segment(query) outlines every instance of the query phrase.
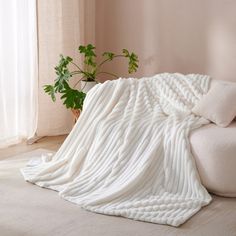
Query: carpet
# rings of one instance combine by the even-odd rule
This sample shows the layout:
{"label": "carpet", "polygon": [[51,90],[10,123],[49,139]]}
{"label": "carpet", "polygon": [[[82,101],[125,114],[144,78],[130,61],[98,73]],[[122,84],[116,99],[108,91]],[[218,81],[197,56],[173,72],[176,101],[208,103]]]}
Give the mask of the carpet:
{"label": "carpet", "polygon": [[0,160],[0,235],[5,236],[50,236],[54,235],[59,236],[124,236],[151,236],[155,235],[162,236],[183,236],[187,235],[196,236],[204,235],[211,236],[236,236],[236,199],[219,197],[212,195],[213,199],[211,204],[203,209],[179,228],[164,225],[160,225],[135,221],[119,217],[102,215],[86,211],[74,204],[64,200],[59,197],[57,192],[40,188],[23,180],[20,170],[32,156],[48,152],[48,150],[39,149],[35,151]]}

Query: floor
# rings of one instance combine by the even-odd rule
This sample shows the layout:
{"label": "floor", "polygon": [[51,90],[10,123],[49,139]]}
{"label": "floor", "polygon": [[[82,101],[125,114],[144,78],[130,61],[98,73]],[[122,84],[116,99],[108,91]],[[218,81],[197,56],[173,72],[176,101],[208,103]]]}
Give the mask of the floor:
{"label": "floor", "polygon": [[56,192],[44,189],[24,181],[20,173],[19,169],[23,167],[32,154],[39,152],[39,148],[44,149],[57,150],[65,138],[65,136],[59,136],[57,137],[47,137],[40,140],[36,143],[32,145],[20,144],[0,151],[0,235],[5,236],[50,236],[54,235],[59,236],[137,236],[178,236],[182,235],[197,236],[236,236],[236,199],[213,196],[213,202],[208,206],[204,208],[187,222],[178,228],[162,225],[140,222],[118,217],[109,216],[92,213],[84,210],[75,205],[60,198]]}
{"label": "floor", "polygon": [[65,139],[66,137],[66,135],[62,135],[60,136],[44,137],[40,139],[35,143],[30,145],[28,145],[24,142],[20,144],[9,147],[4,149],[0,149],[0,160],[3,159],[16,155],[23,153],[32,151],[40,148],[45,149],[53,150],[56,151],[61,145]]}

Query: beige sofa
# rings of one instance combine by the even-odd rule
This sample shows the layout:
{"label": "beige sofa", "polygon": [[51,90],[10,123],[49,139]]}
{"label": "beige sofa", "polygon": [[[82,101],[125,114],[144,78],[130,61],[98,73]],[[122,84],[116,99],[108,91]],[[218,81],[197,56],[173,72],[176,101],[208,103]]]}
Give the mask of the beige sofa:
{"label": "beige sofa", "polygon": [[190,136],[190,142],[192,150],[193,155],[195,159],[201,180],[203,184],[209,191],[218,195],[230,197],[236,197],[236,121],[226,128],[219,127],[214,124],[210,124],[202,127],[193,131]]}

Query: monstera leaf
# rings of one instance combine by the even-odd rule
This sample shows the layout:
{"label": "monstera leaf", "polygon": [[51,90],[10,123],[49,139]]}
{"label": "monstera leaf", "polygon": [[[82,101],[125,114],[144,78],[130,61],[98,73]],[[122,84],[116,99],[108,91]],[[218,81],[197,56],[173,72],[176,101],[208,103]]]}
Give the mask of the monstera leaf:
{"label": "monstera leaf", "polygon": [[85,100],[86,94],[84,92],[69,88],[65,89],[62,92],[63,95],[61,97],[62,100],[64,100],[63,104],[67,107],[65,108],[69,108],[82,110],[83,104],[84,98]]}

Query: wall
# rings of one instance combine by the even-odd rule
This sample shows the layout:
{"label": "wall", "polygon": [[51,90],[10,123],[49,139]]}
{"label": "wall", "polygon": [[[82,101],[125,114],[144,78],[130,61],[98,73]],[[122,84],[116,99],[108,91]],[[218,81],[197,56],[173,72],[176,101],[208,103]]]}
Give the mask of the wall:
{"label": "wall", "polygon": [[[135,77],[148,76],[156,73],[163,72],[200,73],[211,75],[214,79],[236,80],[236,1],[234,0],[96,0],[96,4],[95,29],[96,29],[95,40],[98,54],[105,50],[112,50],[118,52],[123,48],[127,48],[133,50],[139,55],[140,61],[140,68]],[[126,64],[122,61],[110,64],[107,68],[125,77],[129,76],[126,72]],[[104,76],[101,80],[108,79]]]}
{"label": "wall", "polygon": [[[137,77],[148,76],[156,73],[165,72],[198,73],[209,74],[216,79],[236,80],[236,68],[235,64],[236,54],[236,0],[231,0],[38,0],[38,28],[39,50],[39,113],[37,134],[41,136],[68,133],[72,126],[72,113],[64,107],[59,98],[56,104],[52,103],[50,97],[45,94],[42,88],[44,84],[52,83],[55,77],[54,67],[58,62],[58,57],[61,53],[79,58],[76,50],[79,45],[85,43],[95,43],[97,48],[97,54],[110,50],[118,53],[123,47],[132,50],[139,54],[140,64],[139,72],[131,76]],[[127,64],[121,60],[108,64],[107,69],[118,74],[122,77],[128,77]],[[109,78],[102,76],[101,81]]]}

